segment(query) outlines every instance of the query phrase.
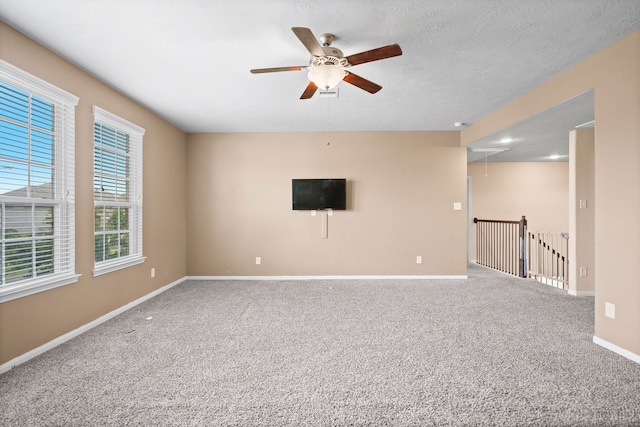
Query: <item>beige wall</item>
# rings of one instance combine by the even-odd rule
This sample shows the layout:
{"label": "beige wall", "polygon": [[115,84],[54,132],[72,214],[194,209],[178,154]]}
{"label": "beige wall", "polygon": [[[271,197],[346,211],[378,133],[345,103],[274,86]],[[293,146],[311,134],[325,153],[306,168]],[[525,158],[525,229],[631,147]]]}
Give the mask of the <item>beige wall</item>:
{"label": "beige wall", "polygon": [[468,174],[471,178],[471,200],[472,217],[483,219],[518,220],[524,215],[527,219],[529,231],[558,233],[568,232],[569,170],[569,162],[547,162],[543,163],[531,162],[516,163],[502,162],[472,162],[467,165]]}
{"label": "beige wall", "polygon": [[[76,111],[76,270],[81,276],[78,283],[0,304],[0,365],[56,338],[134,300],[185,276],[186,272],[186,194],[185,181],[186,157],[185,134],[140,106],[129,100],[0,21],[0,58],[80,98]],[[145,263],[96,278],[92,278],[93,260],[93,104],[147,129],[144,138],[144,197],[143,253],[147,258]],[[156,267],[156,278],[150,279],[150,267]]]}
{"label": "beige wall", "polygon": [[[595,133],[593,128],[573,130],[570,134],[570,145],[569,149],[570,165],[569,231],[570,235],[569,244],[569,293],[574,295],[591,294],[595,291],[595,208],[597,204],[595,197],[595,158]],[[581,269],[585,269],[585,274],[581,274]]]}
{"label": "beige wall", "polygon": [[[461,141],[463,146],[541,112],[573,97],[593,89],[596,128],[595,133],[595,226],[595,337],[640,356],[640,280],[634,268],[640,261],[640,223],[637,218],[640,207],[640,166],[640,62],[640,30],[637,30],[614,44],[479,121],[461,132]],[[605,301],[616,305],[616,319],[605,317]]]}
{"label": "beige wall", "polygon": [[[388,275],[466,275],[466,152],[459,144],[459,133],[454,132],[398,133],[330,133],[328,146],[325,133],[273,134],[222,134],[188,135],[188,272],[189,276]],[[347,178],[348,210],[335,212],[328,220],[328,239],[321,238],[323,213],[313,218],[308,211],[293,211],[291,204],[291,178]],[[462,202],[462,211],[453,211],[454,202]],[[416,256],[423,256],[423,264],[416,264]],[[262,257],[262,264],[256,266],[255,259]]]}

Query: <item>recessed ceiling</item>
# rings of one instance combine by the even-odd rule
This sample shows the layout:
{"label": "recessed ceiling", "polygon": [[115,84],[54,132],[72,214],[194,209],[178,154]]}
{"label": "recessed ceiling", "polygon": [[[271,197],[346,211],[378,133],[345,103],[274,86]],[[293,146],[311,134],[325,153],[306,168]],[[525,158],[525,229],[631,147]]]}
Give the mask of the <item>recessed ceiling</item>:
{"label": "recessed ceiling", "polygon": [[[1,19],[187,132],[282,132],[455,130],[454,121],[471,124],[640,27],[640,0],[536,0],[516,1],[492,0],[392,0],[386,1],[344,0],[134,0],[0,0]],[[253,75],[249,69],[294,65],[309,65],[309,54],[290,29],[295,26],[309,27],[317,36],[328,32],[338,36],[333,45],[348,55],[398,42],[404,55],[353,67],[355,73],[384,87],[375,96],[343,82],[339,86],[339,97],[298,100],[308,81],[305,71]]]}
{"label": "recessed ceiling", "polygon": [[573,129],[595,126],[594,119],[594,96],[593,91],[589,91],[537,115],[522,121],[498,132],[475,141],[467,146],[469,162],[480,161],[503,162],[520,162],[524,161],[537,162],[557,161],[564,162],[569,161],[569,134]]}

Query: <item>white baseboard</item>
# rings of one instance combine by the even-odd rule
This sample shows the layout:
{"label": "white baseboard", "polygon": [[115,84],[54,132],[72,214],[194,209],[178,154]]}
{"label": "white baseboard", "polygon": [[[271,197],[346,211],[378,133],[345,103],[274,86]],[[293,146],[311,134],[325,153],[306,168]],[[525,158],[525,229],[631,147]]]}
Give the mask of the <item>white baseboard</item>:
{"label": "white baseboard", "polygon": [[603,347],[639,364],[640,364],[640,355],[634,353],[609,342],[598,337],[594,335],[593,340],[594,343]]}
{"label": "white baseboard", "polygon": [[331,276],[187,276],[185,280],[192,280],[197,281],[202,280],[219,281],[226,280],[233,281],[237,280],[256,281],[273,281],[277,280],[290,281],[325,280],[383,280],[387,279],[404,280],[419,280],[452,279],[468,279],[468,275],[367,275],[363,276],[349,275],[333,275]]}
{"label": "white baseboard", "polygon": [[185,277],[178,280],[129,303],[90,322],[36,348],[4,363],[0,367],[0,374],[9,371],[14,367],[42,354],[71,339],[95,327],[120,314],[148,300],[185,281]]}

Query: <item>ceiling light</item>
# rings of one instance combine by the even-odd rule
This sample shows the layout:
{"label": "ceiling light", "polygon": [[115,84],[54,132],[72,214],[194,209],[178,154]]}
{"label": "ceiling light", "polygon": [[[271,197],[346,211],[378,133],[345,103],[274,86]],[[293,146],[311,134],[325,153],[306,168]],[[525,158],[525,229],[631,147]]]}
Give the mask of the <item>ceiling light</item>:
{"label": "ceiling light", "polygon": [[548,158],[548,159],[555,160],[565,157],[566,157],[566,155],[562,155],[554,154],[555,155],[550,155]]}
{"label": "ceiling light", "polygon": [[454,127],[461,127],[466,126],[466,123],[464,122],[454,122]]}
{"label": "ceiling light", "polygon": [[515,139],[510,137],[506,137],[499,140],[500,143],[510,143],[515,141]]}
{"label": "ceiling light", "polygon": [[310,81],[311,81],[319,88],[326,91],[338,85],[339,82],[343,80],[346,75],[346,71],[341,66],[332,64],[324,64],[324,65],[313,67],[309,70],[308,77]]}

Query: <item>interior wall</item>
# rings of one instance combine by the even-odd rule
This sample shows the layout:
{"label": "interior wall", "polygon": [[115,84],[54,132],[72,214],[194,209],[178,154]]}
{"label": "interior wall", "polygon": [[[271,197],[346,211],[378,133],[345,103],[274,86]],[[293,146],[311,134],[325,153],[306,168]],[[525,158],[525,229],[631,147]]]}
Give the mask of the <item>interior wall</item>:
{"label": "interior wall", "polygon": [[[227,134],[201,134],[188,136],[187,160],[188,208],[188,276],[259,276],[466,275],[466,151],[460,147],[458,132],[367,133]],[[309,211],[292,211],[291,182],[292,178],[347,178],[347,211],[334,211],[331,217],[320,211],[314,218]],[[322,223],[328,221],[327,239],[322,238]],[[453,210],[454,203],[461,203],[460,210]],[[261,257],[261,264],[256,266],[255,257]],[[422,264],[416,264],[417,256],[422,256]]]}
{"label": "interior wall", "polygon": [[482,219],[519,220],[523,215],[527,218],[528,230],[534,232],[546,232],[555,233],[568,232],[569,168],[568,162],[472,162],[467,165],[468,174],[472,181],[472,216]]}
{"label": "interior wall", "polygon": [[[595,234],[595,337],[599,341],[631,353],[640,359],[640,288],[634,268],[640,261],[640,224],[636,219],[640,206],[640,169],[637,164],[640,157],[640,59],[640,29],[603,50],[465,129],[461,133],[461,142],[463,146],[557,105],[566,100],[593,89],[596,128],[595,134]],[[605,302],[616,305],[615,319],[605,316]]]}
{"label": "interior wall", "polygon": [[569,293],[574,295],[591,294],[595,291],[595,215],[594,211],[596,206],[594,181],[595,167],[594,157],[595,149],[595,132],[593,128],[576,129],[570,133],[570,143],[569,150],[570,166],[569,231],[570,235],[569,244]]}
{"label": "interior wall", "polygon": [[[7,25],[0,21],[0,58],[80,98],[76,113],[76,270],[81,276],[77,283],[0,304],[0,365],[185,276],[186,272],[186,135],[181,131]],[[143,146],[143,254],[147,258],[143,264],[94,278],[92,278],[94,245],[93,234],[93,104],[146,129]],[[156,267],[156,278],[149,277],[151,267]]]}

